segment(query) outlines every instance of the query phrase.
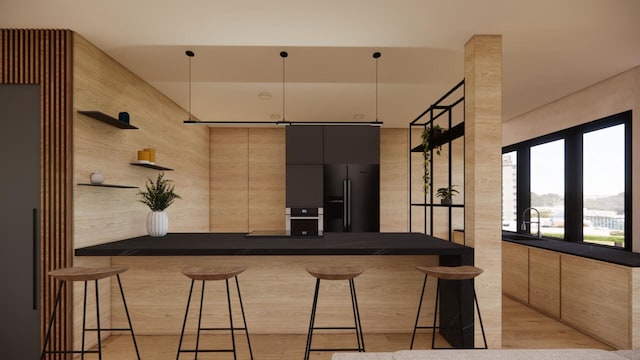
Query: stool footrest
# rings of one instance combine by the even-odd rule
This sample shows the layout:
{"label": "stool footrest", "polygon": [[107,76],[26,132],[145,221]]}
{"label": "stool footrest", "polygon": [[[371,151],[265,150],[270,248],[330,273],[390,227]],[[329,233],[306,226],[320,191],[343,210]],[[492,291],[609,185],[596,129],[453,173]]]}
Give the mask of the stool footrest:
{"label": "stool footrest", "polygon": [[354,351],[363,352],[363,350],[362,349],[354,348],[322,348],[318,349],[310,348],[309,351],[325,352],[336,351]]}
{"label": "stool footrest", "polygon": [[198,349],[197,351],[194,349],[182,349],[178,352],[182,353],[185,352],[189,353],[193,353],[198,352],[198,353],[203,352],[211,353],[226,352],[234,352],[234,350],[232,349]]}
{"label": "stool footrest", "polygon": [[[109,331],[130,331],[133,329],[127,328],[100,328],[100,332]],[[84,331],[91,331],[96,332],[99,330],[96,328],[86,328],[88,329],[84,329]]]}
{"label": "stool footrest", "polygon": [[313,330],[356,330],[356,327],[313,327]]}
{"label": "stool footrest", "polygon": [[246,331],[247,330],[246,327],[242,327],[238,328],[237,327],[231,328],[202,328],[201,326],[200,330],[213,331],[220,331],[229,330],[227,331],[236,330],[242,330]]}

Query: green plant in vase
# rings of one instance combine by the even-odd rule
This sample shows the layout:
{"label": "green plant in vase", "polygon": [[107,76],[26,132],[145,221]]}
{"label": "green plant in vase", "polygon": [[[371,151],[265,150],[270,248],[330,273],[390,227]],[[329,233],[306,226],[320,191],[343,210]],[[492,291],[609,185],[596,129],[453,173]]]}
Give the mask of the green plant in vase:
{"label": "green plant in vase", "polygon": [[436,196],[440,198],[441,198],[441,204],[445,205],[449,205],[452,204],[452,197],[455,195],[460,193],[455,189],[454,188],[458,185],[450,185],[452,186],[438,188],[436,191]]}
{"label": "green plant in vase", "polygon": [[436,136],[442,134],[444,130],[438,125],[433,125],[433,126],[425,128],[422,133],[422,137],[423,153],[424,161],[423,166],[424,174],[423,172],[424,190],[425,194],[427,193],[430,187],[431,177],[430,171],[431,157],[432,151],[435,151],[437,155],[440,155],[441,149],[441,145],[435,146],[430,149],[430,144]]}
{"label": "green plant in vase", "polygon": [[147,179],[146,187],[146,191],[139,191],[138,195],[142,198],[138,200],[149,207],[151,211],[147,218],[147,230],[150,236],[164,236],[168,231],[168,217],[165,211],[176,199],[182,199],[179,195],[175,193],[173,181],[165,178],[162,172],[158,174],[155,183],[151,179]]}

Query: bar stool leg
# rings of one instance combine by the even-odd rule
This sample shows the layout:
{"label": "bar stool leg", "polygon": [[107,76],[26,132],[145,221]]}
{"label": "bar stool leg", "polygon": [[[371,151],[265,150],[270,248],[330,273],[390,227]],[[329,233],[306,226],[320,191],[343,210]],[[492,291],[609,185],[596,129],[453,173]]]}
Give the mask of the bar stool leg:
{"label": "bar stool leg", "polygon": [[[101,343],[101,331],[100,320],[99,301],[98,280],[95,280],[95,287],[96,305],[97,327],[96,332],[97,330],[98,348],[98,354],[99,360],[102,360]],[[82,351],[84,356],[84,348]]]}
{"label": "bar stool leg", "polygon": [[236,275],[235,280],[238,294],[241,311],[242,316],[244,325],[244,329],[247,337],[248,347],[250,355],[250,359],[253,360],[253,357],[251,345],[249,333],[244,310],[240,289],[237,276]]}
{"label": "bar stool leg", "polygon": [[232,342],[232,346],[234,358],[234,360],[236,360],[236,353],[235,336],[233,322],[232,310],[231,305],[229,286],[229,282],[228,279],[225,279],[226,288],[227,296],[228,306],[230,325],[231,336]]}
{"label": "bar stool leg", "polygon": [[488,347],[484,329],[479,306],[475,290],[475,287],[473,287],[474,300],[478,314],[480,324],[483,338],[484,344],[484,349],[488,349]]}
{"label": "bar stool leg", "polygon": [[44,360],[45,355],[48,343],[50,339],[51,331],[53,324],[55,320],[56,310],[60,302],[61,294],[64,283],[64,280],[61,280],[58,289],[56,297],[54,304],[53,311],[49,323],[47,332],[43,346],[40,359]]}
{"label": "bar stool leg", "polygon": [[198,353],[199,347],[199,343],[201,328],[201,322],[203,305],[203,301],[205,290],[205,282],[203,279],[202,283],[202,287],[200,303],[199,312],[198,322],[197,333],[195,351],[195,355],[194,359],[197,360]]}
{"label": "bar stool leg", "polygon": [[179,344],[176,360],[179,360],[180,353],[181,351],[181,347],[184,335],[184,331],[185,331],[189,308],[193,290],[195,280],[192,280],[191,283],[190,290],[187,303],[181,334]]}
{"label": "bar stool leg", "polygon": [[435,349],[435,345],[436,325],[436,320],[438,312],[439,297],[440,289],[440,281],[439,277],[437,281],[436,292],[435,305],[433,323],[432,341],[431,346],[432,349]]}
{"label": "bar stool leg", "polygon": [[119,274],[116,274],[118,283],[122,298],[124,306],[125,311],[127,318],[133,342],[138,360],[140,360],[140,357],[138,348],[137,343],[133,329],[125,297]]}
{"label": "bar stool leg", "polygon": [[354,312],[354,319],[358,344],[358,352],[365,352],[364,340],[358,305],[356,291],[355,287],[355,283],[353,279],[349,279],[350,292],[351,292],[352,305]]}
{"label": "bar stool leg", "polygon": [[427,275],[425,274],[422,290],[420,298],[419,303],[416,319],[414,326],[411,342],[410,347],[410,349],[413,349],[413,346],[418,326],[419,319],[421,311],[421,307],[423,302],[424,294],[427,282]]}
{"label": "bar stool leg", "polygon": [[84,281],[83,311],[83,319],[82,330],[81,351],[81,359],[84,359],[85,339],[86,329],[86,316],[87,300],[86,302],[87,296],[87,281]]}
{"label": "bar stool leg", "polygon": [[313,330],[316,312],[318,296],[320,283],[319,277],[316,281],[316,285],[314,294],[314,298],[313,302],[310,322],[308,334],[306,347],[304,360],[309,360],[311,346]]}

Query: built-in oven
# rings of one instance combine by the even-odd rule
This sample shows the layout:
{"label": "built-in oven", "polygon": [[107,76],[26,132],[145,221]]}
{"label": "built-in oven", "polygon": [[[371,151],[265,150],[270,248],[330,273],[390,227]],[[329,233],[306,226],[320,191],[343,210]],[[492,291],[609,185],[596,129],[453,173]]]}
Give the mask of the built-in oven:
{"label": "built-in oven", "polygon": [[286,220],[286,224],[285,226],[286,232],[292,236],[323,236],[323,208],[286,208],[285,216]]}

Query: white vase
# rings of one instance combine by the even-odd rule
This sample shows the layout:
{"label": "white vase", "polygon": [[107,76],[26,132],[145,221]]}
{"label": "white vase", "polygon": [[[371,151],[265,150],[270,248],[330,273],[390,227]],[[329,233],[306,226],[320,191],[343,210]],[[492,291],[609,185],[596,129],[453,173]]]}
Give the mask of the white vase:
{"label": "white vase", "polygon": [[147,230],[149,235],[153,237],[158,237],[165,236],[168,231],[168,217],[166,211],[153,211],[148,214],[147,221]]}

